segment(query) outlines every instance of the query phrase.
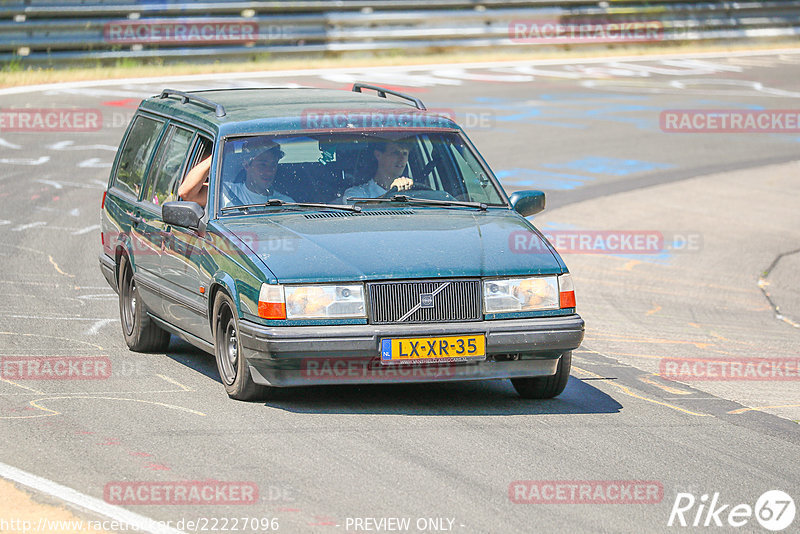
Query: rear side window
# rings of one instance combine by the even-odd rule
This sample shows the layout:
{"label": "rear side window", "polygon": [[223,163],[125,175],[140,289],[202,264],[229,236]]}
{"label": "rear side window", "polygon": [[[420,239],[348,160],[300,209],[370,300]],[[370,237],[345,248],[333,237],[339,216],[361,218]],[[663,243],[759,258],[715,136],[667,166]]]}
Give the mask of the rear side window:
{"label": "rear side window", "polygon": [[174,200],[172,193],[175,184],[179,178],[190,148],[194,133],[185,129],[172,126],[161,145],[158,157],[145,199],[157,205]]}
{"label": "rear side window", "polygon": [[138,115],[131,129],[121,153],[114,184],[119,189],[130,193],[138,198],[146,170],[158,138],[163,126],[162,122]]}

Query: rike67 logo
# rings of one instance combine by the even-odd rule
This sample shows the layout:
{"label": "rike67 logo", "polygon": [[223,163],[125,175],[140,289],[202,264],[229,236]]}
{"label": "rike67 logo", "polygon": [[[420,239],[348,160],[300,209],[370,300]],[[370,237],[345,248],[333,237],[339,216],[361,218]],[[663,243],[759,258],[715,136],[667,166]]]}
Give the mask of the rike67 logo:
{"label": "rike67 logo", "polygon": [[[772,490],[764,492],[757,500],[754,507],[744,503],[734,505],[727,503],[720,499],[720,492],[715,492],[712,497],[705,493],[698,499],[691,493],[678,493],[672,508],[667,524],[668,526],[695,527],[726,527],[738,528],[751,524],[753,516],[763,528],[774,532],[783,531],[793,523],[796,515],[796,506],[791,496],[781,490]],[[752,527],[745,530],[752,531]]]}

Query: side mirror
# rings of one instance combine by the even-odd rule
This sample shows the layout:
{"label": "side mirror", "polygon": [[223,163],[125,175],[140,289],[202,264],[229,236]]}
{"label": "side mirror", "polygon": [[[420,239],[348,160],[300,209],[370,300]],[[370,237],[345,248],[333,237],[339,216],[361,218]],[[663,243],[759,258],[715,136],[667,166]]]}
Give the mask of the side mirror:
{"label": "side mirror", "polygon": [[543,191],[530,190],[526,191],[519,191],[512,194],[509,199],[513,209],[525,217],[539,213],[545,209],[545,195]]}
{"label": "side mirror", "polygon": [[205,213],[203,208],[195,202],[183,201],[174,201],[163,204],[162,209],[162,219],[166,224],[202,231],[200,227],[202,225],[201,220]]}

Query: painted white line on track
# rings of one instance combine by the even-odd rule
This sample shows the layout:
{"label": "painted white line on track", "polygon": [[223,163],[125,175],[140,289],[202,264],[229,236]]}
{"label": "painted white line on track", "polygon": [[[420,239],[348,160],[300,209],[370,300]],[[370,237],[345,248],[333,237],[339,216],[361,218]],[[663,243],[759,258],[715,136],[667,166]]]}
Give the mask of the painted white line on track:
{"label": "painted white line on track", "polygon": [[108,163],[102,162],[100,158],[90,158],[79,163],[77,167],[84,168],[109,168],[113,166],[111,162]]}
{"label": "painted white line on track", "polygon": [[52,186],[53,187],[58,190],[63,189],[63,185],[57,181],[44,179],[37,179],[36,182],[41,183]]}
{"label": "painted white line on track", "polygon": [[720,58],[800,54],[800,47],[787,49],[734,51],[724,52],[701,52],[695,53],[597,57],[481,62],[394,66],[346,67],[319,69],[301,69],[251,72],[183,75],[162,77],[110,79],[98,80],[54,83],[15,87],[0,89],[0,95],[25,94],[33,92],[70,88],[80,88],[152,83],[161,86],[166,83],[212,80],[229,80],[237,74],[253,78],[303,77],[352,72],[393,71],[407,72],[446,68],[467,69],[495,68],[499,67],[537,65],[564,65],[605,63],[611,61],[639,62],[689,58]]}
{"label": "painted white line on track", "polygon": [[17,226],[12,229],[12,231],[22,231],[27,229],[45,225],[47,225],[47,222],[41,221],[36,221],[38,222],[29,223]]}
{"label": "painted white line on track", "polygon": [[61,151],[66,150],[104,150],[116,152],[118,147],[100,144],[90,145],[81,145],[75,146],[73,141],[69,140],[65,140],[47,146],[48,149]]}
{"label": "painted white line on track", "polygon": [[117,320],[113,319],[90,317],[57,317],[49,316],[27,315],[1,315],[0,313],[0,318],[14,318],[23,319],[46,320],[55,320],[60,321],[64,320],[81,321],[94,321]]}
{"label": "painted white line on track", "polygon": [[[58,180],[47,180],[44,183],[55,186],[56,183],[62,186],[68,186],[75,187],[93,189],[97,189],[100,185],[104,189],[106,188],[107,184],[98,180],[91,180],[90,183],[83,183],[70,181]],[[42,180],[38,180],[36,181],[42,182]]]}
{"label": "painted white line on track", "polygon": [[102,227],[98,224],[94,225],[92,225],[72,232],[72,235],[83,235],[95,230],[98,230]]}
{"label": "painted white line on track", "polygon": [[103,319],[105,320],[100,320],[94,323],[85,333],[85,335],[96,335],[103,326],[110,324],[116,321],[116,319]]}
{"label": "painted white line on track", "polygon": [[0,163],[6,164],[19,165],[26,165],[37,166],[46,163],[50,160],[50,156],[42,156],[37,159],[27,158],[0,158]]}
{"label": "painted white line on track", "polygon": [[7,148],[16,149],[20,149],[23,148],[19,145],[9,142],[2,138],[0,138],[0,146]]}
{"label": "painted white line on track", "polygon": [[125,509],[108,503],[52,481],[5,464],[0,463],[0,477],[10,480],[78,507],[101,515],[130,527],[135,531],[157,534],[184,534],[179,530],[171,528],[162,523]]}

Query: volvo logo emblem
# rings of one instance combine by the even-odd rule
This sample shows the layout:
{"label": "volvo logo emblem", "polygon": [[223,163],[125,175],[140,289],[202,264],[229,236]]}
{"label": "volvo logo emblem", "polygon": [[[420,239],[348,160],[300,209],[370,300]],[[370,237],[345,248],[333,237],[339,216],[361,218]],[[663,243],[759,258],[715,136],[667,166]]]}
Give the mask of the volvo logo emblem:
{"label": "volvo logo emblem", "polygon": [[433,308],[434,306],[433,293],[424,293],[420,295],[420,305],[419,303],[420,308]]}
{"label": "volvo logo emblem", "polygon": [[427,309],[434,308],[434,297],[439,293],[449,286],[451,282],[448,281],[440,284],[435,290],[429,293],[419,293],[419,302],[416,304],[407,312],[396,321],[402,322],[408,319],[419,310],[424,308]]}

